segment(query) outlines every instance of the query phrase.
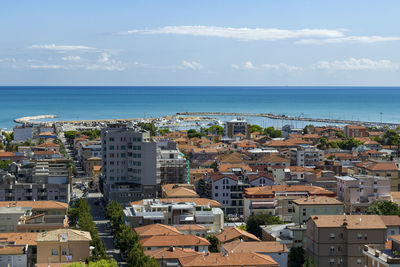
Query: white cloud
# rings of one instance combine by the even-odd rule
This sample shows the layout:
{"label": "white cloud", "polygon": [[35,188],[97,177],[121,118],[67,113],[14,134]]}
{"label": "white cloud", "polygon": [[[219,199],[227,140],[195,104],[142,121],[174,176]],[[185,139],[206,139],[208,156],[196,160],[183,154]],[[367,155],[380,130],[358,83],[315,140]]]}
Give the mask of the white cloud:
{"label": "white cloud", "polygon": [[400,37],[393,37],[371,36],[348,36],[346,37],[335,38],[321,39],[303,39],[296,42],[298,44],[319,44],[317,45],[324,44],[347,43],[374,43],[381,42],[396,41],[400,40]]}
{"label": "white cloud", "polygon": [[69,51],[73,51],[92,52],[98,52],[102,50],[97,48],[87,46],[77,45],[60,45],[50,44],[47,44],[43,45],[33,45],[28,48],[35,49],[39,49],[57,51],[64,51],[62,52]]}
{"label": "white cloud", "polygon": [[199,70],[203,69],[203,67],[200,63],[193,61],[189,62],[191,61],[184,61],[186,60],[182,61],[182,65],[186,68],[188,68],[194,70]]}
{"label": "white cloud", "polygon": [[180,35],[203,36],[214,37],[229,38],[247,41],[254,40],[259,40],[270,41],[296,38],[323,37],[327,38],[340,37],[344,35],[342,30],[314,29],[308,29],[292,30],[269,28],[235,28],[227,27],[205,26],[167,26],[162,28],[139,30],[132,30],[120,33],[123,34],[140,34],[145,35],[168,34]]}
{"label": "white cloud", "polygon": [[248,61],[243,64],[243,68],[246,69],[250,70],[251,69],[255,69],[255,67],[252,63],[251,61]]}
{"label": "white cloud", "polygon": [[72,69],[71,66],[58,65],[44,64],[42,65],[29,65],[29,68],[34,69],[50,69],[55,70],[59,69],[66,70],[70,70]]}
{"label": "white cloud", "polygon": [[365,70],[388,71],[394,71],[400,69],[400,63],[389,61],[391,60],[374,60],[367,58],[361,58],[357,59],[355,58],[349,58],[351,59],[340,61],[341,60],[329,61],[319,61],[313,66],[315,69],[326,70],[339,70],[352,71]]}
{"label": "white cloud", "polygon": [[62,60],[67,61],[77,61],[81,60],[81,57],[79,56],[65,56],[67,57],[62,57]]}
{"label": "white cloud", "polygon": [[235,69],[239,69],[239,66],[236,64],[231,64],[231,67]]}

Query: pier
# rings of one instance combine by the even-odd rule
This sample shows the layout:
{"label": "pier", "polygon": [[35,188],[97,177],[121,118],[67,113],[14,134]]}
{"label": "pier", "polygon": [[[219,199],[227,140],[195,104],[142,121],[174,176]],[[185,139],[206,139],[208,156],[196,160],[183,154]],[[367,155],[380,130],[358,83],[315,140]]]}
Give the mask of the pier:
{"label": "pier", "polygon": [[310,118],[299,116],[291,116],[269,113],[248,113],[226,112],[179,112],[175,115],[182,116],[226,116],[249,117],[265,117],[270,119],[281,120],[303,121],[312,122],[318,122],[334,124],[350,124],[355,125],[374,126],[385,127],[383,126],[394,127],[400,126],[400,123],[388,122],[374,122],[370,121],[350,120],[337,119],[315,118]]}

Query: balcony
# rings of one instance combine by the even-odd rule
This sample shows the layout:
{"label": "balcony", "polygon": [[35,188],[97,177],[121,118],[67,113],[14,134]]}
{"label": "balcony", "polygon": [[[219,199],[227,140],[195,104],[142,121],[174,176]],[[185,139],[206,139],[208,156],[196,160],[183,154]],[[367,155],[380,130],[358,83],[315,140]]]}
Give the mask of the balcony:
{"label": "balcony", "polygon": [[377,261],[383,261],[384,263],[393,264],[400,264],[400,255],[394,255],[393,250],[389,249],[385,249],[381,251],[375,248],[371,245],[366,245],[365,244],[363,254],[372,259],[377,258]]}

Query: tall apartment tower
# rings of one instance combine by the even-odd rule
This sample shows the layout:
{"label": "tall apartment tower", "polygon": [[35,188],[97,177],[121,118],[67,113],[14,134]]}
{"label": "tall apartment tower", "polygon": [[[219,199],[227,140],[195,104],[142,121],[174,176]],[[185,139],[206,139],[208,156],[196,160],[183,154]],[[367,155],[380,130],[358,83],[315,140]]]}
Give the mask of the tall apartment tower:
{"label": "tall apartment tower", "polygon": [[230,121],[225,122],[225,135],[230,138],[232,138],[237,134],[243,134],[246,138],[250,138],[250,124],[247,123],[247,121],[241,118],[237,118]]}
{"label": "tall apartment tower", "polygon": [[158,177],[159,175],[157,159],[157,152],[156,143],[151,140],[150,133],[134,126],[120,125],[112,125],[107,128],[103,128],[101,132],[102,148],[102,189],[104,196],[107,201],[115,200],[120,203],[125,205],[132,201],[148,198],[156,198],[156,185],[159,181]]}

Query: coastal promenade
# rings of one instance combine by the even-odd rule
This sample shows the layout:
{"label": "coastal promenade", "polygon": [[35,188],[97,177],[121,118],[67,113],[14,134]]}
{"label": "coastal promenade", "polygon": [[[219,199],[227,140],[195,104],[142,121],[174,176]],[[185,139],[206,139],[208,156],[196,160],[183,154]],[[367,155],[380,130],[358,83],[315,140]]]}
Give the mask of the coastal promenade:
{"label": "coastal promenade", "polygon": [[336,124],[351,124],[369,126],[377,126],[382,127],[386,126],[391,127],[395,127],[400,126],[400,123],[388,122],[375,122],[369,121],[349,120],[337,119],[315,118],[311,118],[299,116],[291,116],[269,113],[247,113],[225,112],[179,112],[175,115],[184,116],[227,116],[250,117],[265,117],[270,119],[283,120],[301,121],[314,122],[318,122]]}

